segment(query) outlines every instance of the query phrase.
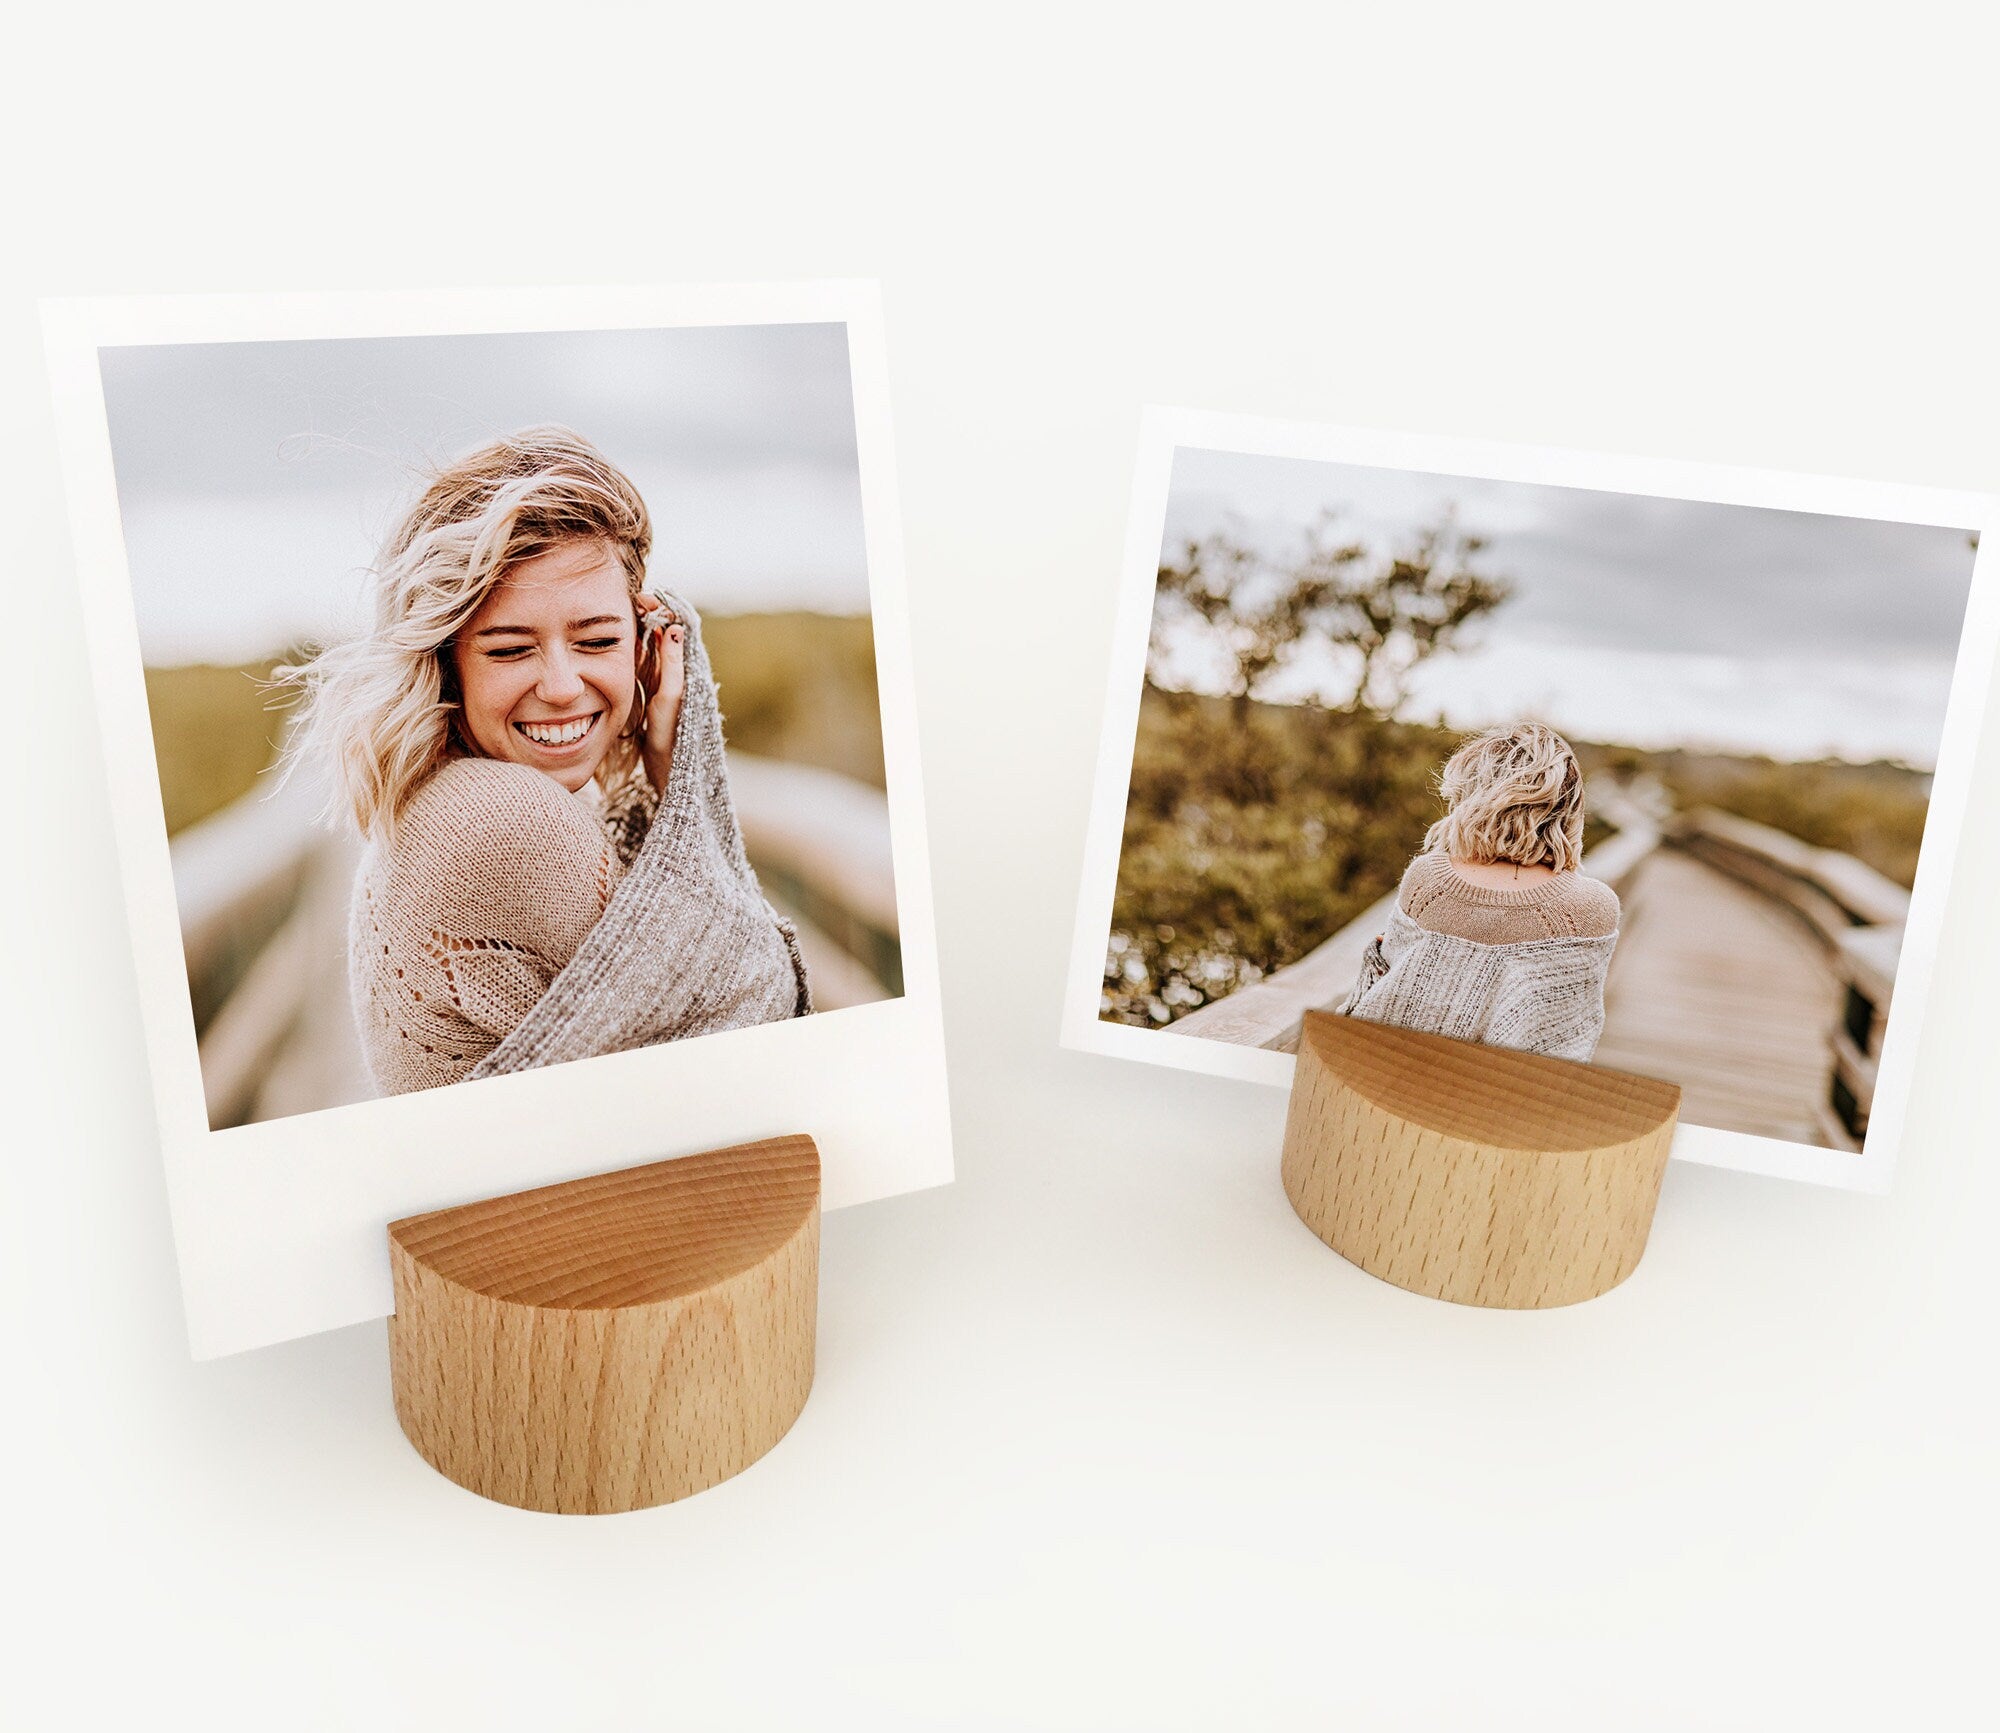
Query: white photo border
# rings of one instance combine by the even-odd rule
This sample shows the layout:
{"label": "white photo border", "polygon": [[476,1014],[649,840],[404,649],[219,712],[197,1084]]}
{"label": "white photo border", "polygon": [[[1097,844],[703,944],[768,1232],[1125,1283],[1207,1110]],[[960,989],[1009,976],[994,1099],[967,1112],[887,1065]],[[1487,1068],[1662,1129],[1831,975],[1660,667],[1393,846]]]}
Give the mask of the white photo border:
{"label": "white photo border", "polygon": [[[933,900],[916,730],[916,699],[880,292],[870,281],[89,299],[45,302],[44,333],[107,764],[107,775],[191,1348],[199,1360],[386,1315],[392,1308],[385,1224],[408,1214],[599,1171],[787,1133],[812,1134],[823,1158],[825,1207],[835,1208],[948,1182],[953,1175]],[[581,1062],[216,1131],[208,1126],[97,352],[109,346],[769,325],[839,322],[847,332],[904,982],[900,998]]]}
{"label": "white photo border", "polygon": [[1959,841],[1973,789],[1973,772],[2000,637],[1999,498],[1975,493],[1278,420],[1180,408],[1151,407],[1142,416],[1061,1033],[1064,1048],[1289,1089],[1296,1061],[1288,1054],[1105,1022],[1099,1009],[1174,455],[1180,448],[1297,459],[1976,530],[1980,533],[1896,980],[1864,1147],[1856,1154],[1682,1122],[1672,1154],[1697,1163],[1881,1194],[1890,1187],[1903,1132]]}

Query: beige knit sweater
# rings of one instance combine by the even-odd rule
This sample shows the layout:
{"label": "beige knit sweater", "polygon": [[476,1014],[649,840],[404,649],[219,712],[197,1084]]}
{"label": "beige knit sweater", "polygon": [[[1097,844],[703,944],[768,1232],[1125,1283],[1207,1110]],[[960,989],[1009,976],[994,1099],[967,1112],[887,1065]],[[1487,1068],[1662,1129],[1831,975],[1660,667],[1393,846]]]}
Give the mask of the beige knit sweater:
{"label": "beige knit sweater", "polygon": [[625,869],[612,840],[593,810],[546,775],[526,766],[477,757],[448,761],[411,796],[393,846],[370,845],[357,877],[350,927],[350,979],[367,1061],[380,1090],[397,1094],[457,1081],[493,1050],[539,1000],[601,915]]}
{"label": "beige knit sweater", "polygon": [[809,977],[793,925],[771,907],[749,862],[730,790],[720,707],[698,615],[683,599],[655,590],[684,626],[685,684],[667,783],[635,824],[618,826],[626,869],[595,925],[537,1003],[468,1076],[479,1079],[806,1016],[813,1010]]}
{"label": "beige knit sweater", "polygon": [[1386,929],[1369,948],[1353,991],[1338,1010],[1367,1020],[1585,1062],[1593,1056],[1604,1022],[1604,983],[1617,938],[1619,900],[1609,886],[1574,872],[1511,887],[1479,886],[1456,872],[1442,852],[1420,854],[1407,869]]}
{"label": "beige knit sweater", "polygon": [[1486,944],[1506,944],[1565,937],[1601,937],[1618,931],[1620,901],[1609,885],[1574,871],[1498,887],[1476,883],[1455,870],[1445,852],[1434,850],[1418,855],[1407,868],[1398,892],[1398,905],[1419,927]]}

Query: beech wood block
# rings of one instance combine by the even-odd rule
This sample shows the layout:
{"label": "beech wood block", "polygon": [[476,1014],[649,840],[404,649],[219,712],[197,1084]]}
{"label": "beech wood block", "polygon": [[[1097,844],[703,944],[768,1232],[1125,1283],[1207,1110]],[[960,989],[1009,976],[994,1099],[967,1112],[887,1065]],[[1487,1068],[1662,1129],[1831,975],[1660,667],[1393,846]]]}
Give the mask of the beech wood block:
{"label": "beech wood block", "polygon": [[1334,1014],[1309,1013],[1303,1021],[1283,1152],[1284,1189],[1302,1220],[1333,1249],[1371,1274],[1406,1289],[1456,1303],[1507,1308],[1557,1307],[1597,1296],[1626,1279],[1643,1255],[1678,1115],[1679,1087],[1618,1071],[1468,1043]]}
{"label": "beech wood block", "polygon": [[814,1374],[821,1168],[813,1139],[792,1135],[562,1183],[404,1219],[389,1226],[396,1311],[389,1323],[395,1413],[414,1447],[444,1475],[488,1499],[554,1513],[618,1513],[680,1499],[741,1472],[780,1440],[804,1405]]}

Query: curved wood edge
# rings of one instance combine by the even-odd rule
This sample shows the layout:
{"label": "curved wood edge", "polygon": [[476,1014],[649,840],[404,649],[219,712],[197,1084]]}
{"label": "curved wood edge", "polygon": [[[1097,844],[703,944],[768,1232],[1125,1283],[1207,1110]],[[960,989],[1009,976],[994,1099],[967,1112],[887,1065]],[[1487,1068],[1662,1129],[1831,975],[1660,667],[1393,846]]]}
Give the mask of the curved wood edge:
{"label": "curved wood edge", "polygon": [[605,1172],[404,1218],[389,1225],[391,1245],[447,1282],[490,1299],[539,1308],[579,1310],[627,1308],[701,1292],[758,1263],[791,1238],[818,1206],[822,1171],[816,1145],[806,1135],[791,1135]]}
{"label": "curved wood edge", "polygon": [[1619,1070],[1475,1043],[1331,1013],[1315,1012],[1304,1019],[1299,1046],[1300,1063],[1317,1062],[1381,1111],[1431,1131],[1491,1149],[1510,1149],[1537,1155],[1587,1152],[1649,1136],[1677,1119],[1683,1092],[1677,1084]]}

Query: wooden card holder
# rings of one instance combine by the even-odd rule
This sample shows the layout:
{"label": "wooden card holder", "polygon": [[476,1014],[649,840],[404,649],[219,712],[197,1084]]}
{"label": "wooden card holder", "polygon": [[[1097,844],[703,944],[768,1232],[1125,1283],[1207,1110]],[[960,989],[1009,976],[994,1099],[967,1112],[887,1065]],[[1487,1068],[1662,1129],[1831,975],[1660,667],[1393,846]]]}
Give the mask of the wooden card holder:
{"label": "wooden card holder", "polygon": [[442,1474],[486,1498],[557,1514],[622,1512],[679,1499],[741,1472],[782,1438],[804,1405],[814,1373],[820,1203],[820,1158],[810,1137],[792,1135],[586,1178],[403,1219],[389,1226],[396,1310],[389,1323],[395,1410],[409,1441]]}
{"label": "wooden card holder", "polygon": [[1376,1277],[1419,1293],[1462,1304],[1509,1308],[1557,1307],[1598,1296],[1628,1277],[1644,1251],[1678,1114],[1679,1087],[1626,1073],[1438,1037],[1330,1013],[1308,1013],[1302,1025],[1281,1168],[1286,1192],[1302,1221],[1333,1249]]}

